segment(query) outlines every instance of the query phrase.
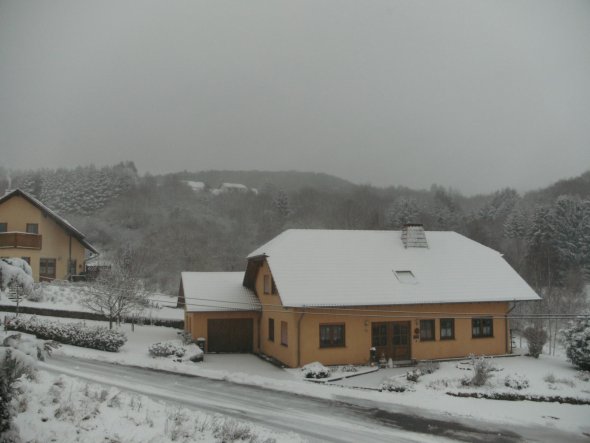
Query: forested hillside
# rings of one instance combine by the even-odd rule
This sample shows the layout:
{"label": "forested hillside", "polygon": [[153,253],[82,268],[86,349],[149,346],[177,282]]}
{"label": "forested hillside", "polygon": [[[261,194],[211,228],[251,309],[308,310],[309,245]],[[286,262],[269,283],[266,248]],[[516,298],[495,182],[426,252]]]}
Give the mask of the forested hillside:
{"label": "forested hillside", "polygon": [[[512,189],[503,189],[488,195],[466,197],[457,192],[433,185],[429,190],[414,190],[402,187],[379,188],[354,184],[323,174],[288,172],[240,172],[210,171],[199,173],[186,172],[159,176],[138,175],[132,162],[103,168],[83,167],[67,170],[11,171],[12,187],[22,187],[74,222],[107,257],[125,245],[138,249],[147,260],[143,275],[152,286],[171,293],[177,290],[180,272],[186,270],[244,270],[246,254],[287,228],[372,229],[399,229],[405,222],[422,222],[427,230],[454,230],[504,253],[506,258],[534,288],[545,291],[549,288],[567,288],[568,293],[580,293],[584,279],[590,280],[590,171],[577,178],[560,181],[547,188],[521,195]],[[259,191],[227,192],[216,195],[207,190],[193,191],[185,180],[202,180],[208,188],[217,188],[224,182],[240,183]],[[9,184],[0,180],[0,192]]]}

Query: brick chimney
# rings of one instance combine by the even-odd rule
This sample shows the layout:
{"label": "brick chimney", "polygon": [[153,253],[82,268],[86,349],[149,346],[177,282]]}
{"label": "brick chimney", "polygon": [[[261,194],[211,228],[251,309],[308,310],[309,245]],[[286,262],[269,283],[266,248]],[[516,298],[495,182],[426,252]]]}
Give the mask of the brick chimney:
{"label": "brick chimney", "polygon": [[408,223],[403,225],[401,233],[401,238],[404,244],[404,248],[428,248],[428,243],[425,234],[424,228],[422,224]]}

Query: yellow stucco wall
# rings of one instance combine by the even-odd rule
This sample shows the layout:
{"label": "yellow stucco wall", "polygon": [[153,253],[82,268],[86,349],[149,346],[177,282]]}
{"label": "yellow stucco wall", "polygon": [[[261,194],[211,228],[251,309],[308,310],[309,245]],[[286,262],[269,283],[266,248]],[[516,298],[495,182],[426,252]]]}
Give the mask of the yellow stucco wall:
{"label": "yellow stucco wall", "polygon": [[[417,360],[462,357],[471,354],[497,355],[507,353],[506,322],[505,318],[493,318],[493,337],[485,338],[472,338],[471,317],[483,317],[495,314],[502,315],[506,313],[508,308],[507,303],[467,303],[465,304],[453,304],[365,307],[343,311],[329,310],[310,310],[303,314],[301,325],[301,366],[314,361],[319,361],[326,365],[349,364],[363,364],[369,362],[369,351],[371,344],[372,323],[399,321],[411,321],[411,359]],[[320,324],[345,324],[345,347],[320,348],[319,332]],[[414,329],[419,328],[420,319],[435,319],[435,341],[422,341],[418,338],[414,338]],[[455,339],[440,340],[440,318],[455,318]],[[377,312],[370,312],[374,310],[383,312],[382,316]],[[459,314],[468,318],[458,318]],[[395,314],[403,310],[403,314]]]}
{"label": "yellow stucco wall", "polygon": [[[39,282],[39,266],[40,258],[56,258],[56,279],[64,279],[67,275],[68,259],[70,255],[70,235],[49,216],[45,216],[41,210],[21,196],[15,196],[0,204],[0,223],[7,223],[7,232],[26,232],[26,223],[38,223],[39,233],[42,237],[42,250],[23,248],[0,248],[0,257],[29,257],[35,281]],[[76,261],[78,274],[84,270],[85,248],[75,237],[71,237],[71,258]]]}

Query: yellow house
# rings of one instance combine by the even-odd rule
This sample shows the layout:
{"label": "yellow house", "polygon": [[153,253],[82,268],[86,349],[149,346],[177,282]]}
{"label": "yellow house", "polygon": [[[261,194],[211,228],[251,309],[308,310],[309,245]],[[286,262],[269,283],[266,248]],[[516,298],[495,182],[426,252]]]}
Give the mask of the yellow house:
{"label": "yellow house", "polygon": [[85,236],[68,222],[31,195],[17,188],[0,197],[0,257],[17,257],[22,258],[30,264],[35,282],[57,279],[67,279],[71,276],[81,274],[84,270],[86,250],[96,254],[96,249],[85,240]]}
{"label": "yellow house", "polygon": [[264,354],[290,367],[298,367],[314,361],[327,365],[368,363],[373,349],[376,356],[401,361],[454,358],[471,354],[500,355],[510,351],[508,313],[516,301],[540,299],[537,295],[497,252],[454,232],[425,231],[421,225],[406,225],[402,231],[304,230],[287,230],[249,255],[247,269],[240,282],[239,273],[182,273],[179,303],[185,306],[185,328],[194,336],[206,339],[208,352],[224,352],[239,351],[237,342],[253,340],[246,350]]}

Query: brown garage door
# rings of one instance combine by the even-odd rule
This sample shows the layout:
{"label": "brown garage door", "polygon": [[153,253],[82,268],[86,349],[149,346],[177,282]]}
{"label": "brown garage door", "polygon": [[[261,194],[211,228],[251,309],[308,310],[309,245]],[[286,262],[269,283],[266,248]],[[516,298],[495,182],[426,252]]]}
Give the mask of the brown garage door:
{"label": "brown garage door", "polygon": [[253,319],[208,319],[208,341],[207,348],[208,352],[253,352]]}

